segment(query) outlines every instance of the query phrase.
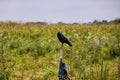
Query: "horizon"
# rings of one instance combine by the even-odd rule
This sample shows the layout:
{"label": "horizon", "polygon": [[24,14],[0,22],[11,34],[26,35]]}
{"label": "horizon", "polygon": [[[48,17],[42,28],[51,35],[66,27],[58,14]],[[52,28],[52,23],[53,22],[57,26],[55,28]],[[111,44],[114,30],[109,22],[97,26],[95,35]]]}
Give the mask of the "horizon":
{"label": "horizon", "polygon": [[93,0],[69,0],[71,1],[65,0],[50,0],[52,1],[46,0],[36,0],[32,1],[28,0],[20,0],[22,1],[14,0],[10,0],[12,1],[6,0],[0,0],[0,12],[1,10],[0,17],[0,21],[5,22],[11,21],[14,22],[41,22],[56,23],[60,22],[69,23],[75,23],[73,22],[80,23],[84,23],[93,22],[95,20],[101,21],[104,20],[110,21],[116,19],[116,18],[120,18],[120,0],[97,0],[99,1]]}

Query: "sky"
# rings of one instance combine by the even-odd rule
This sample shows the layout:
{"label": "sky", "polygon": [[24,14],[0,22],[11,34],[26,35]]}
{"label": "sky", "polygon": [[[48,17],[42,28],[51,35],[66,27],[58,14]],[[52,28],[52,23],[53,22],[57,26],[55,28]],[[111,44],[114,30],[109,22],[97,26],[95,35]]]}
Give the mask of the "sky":
{"label": "sky", "polygon": [[100,21],[103,20],[107,20],[109,21],[118,18],[120,18],[120,0],[0,0],[0,21],[7,21],[24,22],[37,22],[39,21],[44,22],[48,22],[52,23],[61,22],[71,23],[75,22],[82,23],[87,22],[91,22],[95,20],[95,19]]}

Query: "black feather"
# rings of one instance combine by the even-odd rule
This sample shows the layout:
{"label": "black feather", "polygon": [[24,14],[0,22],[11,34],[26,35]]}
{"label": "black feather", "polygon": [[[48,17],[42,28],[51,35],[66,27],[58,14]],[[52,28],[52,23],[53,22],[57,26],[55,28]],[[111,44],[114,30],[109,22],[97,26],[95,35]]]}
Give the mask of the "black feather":
{"label": "black feather", "polygon": [[58,31],[57,36],[59,40],[62,44],[65,43],[69,45],[69,46],[73,46],[72,45],[66,37],[60,32],[59,33]]}

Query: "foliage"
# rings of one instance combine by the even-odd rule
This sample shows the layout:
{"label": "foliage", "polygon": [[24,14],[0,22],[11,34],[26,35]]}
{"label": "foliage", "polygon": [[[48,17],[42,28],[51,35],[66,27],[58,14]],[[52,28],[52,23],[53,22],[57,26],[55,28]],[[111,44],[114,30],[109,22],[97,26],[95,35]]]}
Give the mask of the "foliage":
{"label": "foliage", "polygon": [[32,24],[28,24],[6,23],[0,23],[0,80],[20,80],[18,79],[25,80],[54,80],[58,79],[59,57],[59,52],[60,44],[56,34],[59,30],[61,32],[72,42],[73,46],[69,47],[68,45],[64,44],[63,51],[63,61],[67,64],[69,68],[69,72],[71,80],[119,80],[120,70],[119,65],[120,67],[120,25],[118,24],[103,24],[99,25],[95,24],[93,25],[65,24],[59,23],[61,24],[50,24],[44,25]]}

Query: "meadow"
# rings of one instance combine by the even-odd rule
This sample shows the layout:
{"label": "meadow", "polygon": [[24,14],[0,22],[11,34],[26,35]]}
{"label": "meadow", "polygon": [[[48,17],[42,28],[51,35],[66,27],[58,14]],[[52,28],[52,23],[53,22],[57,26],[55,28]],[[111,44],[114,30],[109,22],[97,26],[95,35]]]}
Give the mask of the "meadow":
{"label": "meadow", "polygon": [[63,49],[63,62],[64,62],[68,65],[69,71],[69,76],[71,80],[120,80],[120,24],[98,24],[89,25],[67,24],[49,24],[45,25],[35,24],[27,24],[7,23],[0,23],[0,80],[58,80],[59,62],[59,55],[60,43],[58,39],[57,38],[57,32],[62,32],[71,42],[73,46],[71,47],[70,47],[66,44],[64,44]]}

